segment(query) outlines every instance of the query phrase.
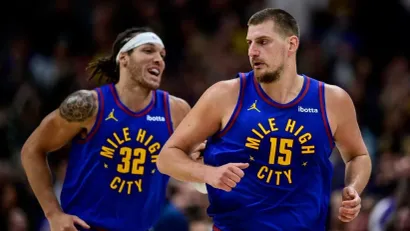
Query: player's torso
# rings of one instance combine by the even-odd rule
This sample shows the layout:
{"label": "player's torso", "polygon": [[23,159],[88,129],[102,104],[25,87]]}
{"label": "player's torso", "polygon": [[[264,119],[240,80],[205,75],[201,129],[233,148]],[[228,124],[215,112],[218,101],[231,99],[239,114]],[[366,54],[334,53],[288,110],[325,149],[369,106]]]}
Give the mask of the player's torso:
{"label": "player's torso", "polygon": [[147,230],[153,221],[158,216],[165,199],[165,188],[169,177],[159,173],[156,169],[156,162],[159,152],[172,132],[172,127],[167,94],[161,91],[154,92],[151,102],[146,108],[137,113],[131,111],[121,103],[113,85],[108,85],[97,89],[99,97],[99,110],[95,124],[86,139],[77,138],[73,140],[67,172],[61,197],[62,204],[65,211],[80,216],[92,225],[110,230]]}
{"label": "player's torso", "polygon": [[[286,209],[293,213],[292,208],[298,205],[299,214],[293,214],[293,218],[305,216],[315,219],[324,214],[324,210],[327,205],[332,170],[328,158],[333,147],[333,142],[327,122],[323,103],[320,96],[322,84],[315,80],[304,76],[304,84],[300,93],[294,100],[287,104],[280,104],[271,100],[254,79],[253,73],[248,73],[246,77],[241,77],[241,87],[240,100],[234,115],[228,123],[225,130],[211,138],[208,142],[205,154],[205,163],[216,166],[234,162],[245,162],[251,164],[245,171],[245,176],[232,192],[226,192],[208,187],[209,198],[211,203],[209,214],[215,218],[216,222],[228,220],[236,224],[242,224],[231,217],[251,219],[255,215],[254,225],[263,219],[261,229],[272,227],[281,222],[292,222],[287,217],[278,213],[286,213]],[[276,222],[264,222],[263,215],[268,221],[270,216],[276,216]]]}

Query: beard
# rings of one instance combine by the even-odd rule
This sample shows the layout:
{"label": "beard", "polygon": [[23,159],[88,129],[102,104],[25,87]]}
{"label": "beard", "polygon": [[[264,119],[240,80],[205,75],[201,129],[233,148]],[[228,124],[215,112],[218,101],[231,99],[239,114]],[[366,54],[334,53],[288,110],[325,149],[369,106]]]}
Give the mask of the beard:
{"label": "beard", "polygon": [[259,75],[255,75],[255,76],[259,83],[271,83],[276,81],[279,80],[281,75],[283,71],[283,66],[282,66],[277,69],[273,71],[267,71]]}
{"label": "beard", "polygon": [[144,70],[142,66],[133,62],[128,66],[130,75],[133,81],[135,81],[141,86],[147,89],[151,90],[155,90],[159,88],[159,84],[158,83],[154,83],[147,80],[149,78],[144,75],[147,75],[146,71]]}

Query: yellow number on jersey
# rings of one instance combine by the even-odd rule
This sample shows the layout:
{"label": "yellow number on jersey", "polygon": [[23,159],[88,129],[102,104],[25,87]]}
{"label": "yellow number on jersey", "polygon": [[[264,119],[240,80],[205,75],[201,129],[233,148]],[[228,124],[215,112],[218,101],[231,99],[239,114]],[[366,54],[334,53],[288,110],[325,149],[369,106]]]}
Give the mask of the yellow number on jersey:
{"label": "yellow number on jersey", "polygon": [[[269,164],[275,164],[276,158],[278,164],[281,165],[285,166],[290,165],[291,161],[292,153],[291,149],[293,146],[293,140],[284,138],[279,139],[279,142],[277,138],[273,137],[271,138],[270,139],[271,145],[269,159]],[[278,142],[279,144],[279,154],[277,158],[277,150]]]}
{"label": "yellow number on jersey", "polygon": [[132,164],[132,169],[131,173],[137,175],[143,175],[144,173],[144,168],[143,164],[145,163],[146,159],[146,150],[142,148],[136,148],[133,153],[134,157]]}
{"label": "yellow number on jersey", "polygon": [[[120,155],[124,157],[121,159],[121,163],[117,165],[117,171],[121,173],[129,173],[131,169],[131,173],[137,175],[143,175],[144,173],[144,168],[143,164],[145,163],[146,159],[146,150],[141,148],[132,149],[128,147],[122,147],[120,150]],[[131,161],[132,158],[132,162]],[[131,164],[132,163],[132,167]]]}

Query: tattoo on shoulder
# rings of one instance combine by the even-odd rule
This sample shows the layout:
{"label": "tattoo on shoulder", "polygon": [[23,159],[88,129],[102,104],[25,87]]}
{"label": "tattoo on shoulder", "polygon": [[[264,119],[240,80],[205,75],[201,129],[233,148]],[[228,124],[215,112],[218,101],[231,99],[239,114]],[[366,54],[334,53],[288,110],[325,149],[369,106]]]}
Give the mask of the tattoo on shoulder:
{"label": "tattoo on shoulder", "polygon": [[70,122],[82,122],[91,117],[94,113],[97,107],[97,102],[92,92],[84,90],[79,91],[75,92],[70,95],[64,100],[60,106],[59,111],[61,116],[65,119]]}

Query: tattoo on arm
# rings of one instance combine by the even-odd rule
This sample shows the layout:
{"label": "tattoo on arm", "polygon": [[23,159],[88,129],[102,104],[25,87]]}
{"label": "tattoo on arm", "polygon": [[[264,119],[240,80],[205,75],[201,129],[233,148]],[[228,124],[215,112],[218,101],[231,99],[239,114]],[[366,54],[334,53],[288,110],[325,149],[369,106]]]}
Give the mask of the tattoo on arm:
{"label": "tattoo on arm", "polygon": [[62,103],[59,108],[60,115],[69,122],[82,122],[91,117],[94,113],[97,107],[97,103],[93,94],[91,91],[82,90],[75,92],[68,96]]}

